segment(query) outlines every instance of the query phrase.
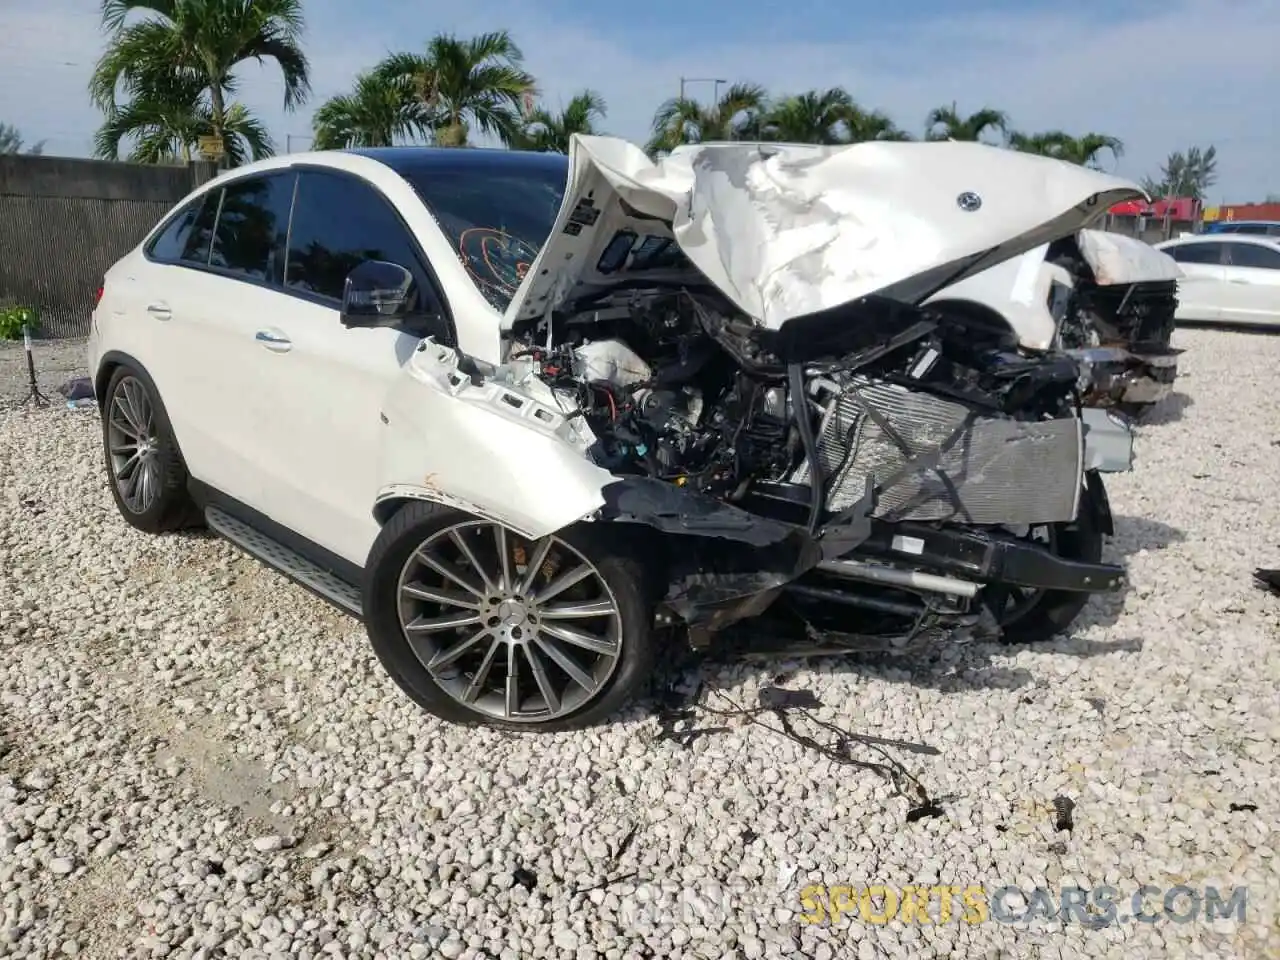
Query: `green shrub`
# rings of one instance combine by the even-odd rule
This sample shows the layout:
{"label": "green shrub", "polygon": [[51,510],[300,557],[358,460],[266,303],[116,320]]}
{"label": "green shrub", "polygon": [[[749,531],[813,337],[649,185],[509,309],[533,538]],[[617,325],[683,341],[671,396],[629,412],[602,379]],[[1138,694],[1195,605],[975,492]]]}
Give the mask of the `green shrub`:
{"label": "green shrub", "polygon": [[26,306],[13,306],[0,309],[0,340],[16,340],[21,339],[24,324],[32,335],[39,331],[39,312],[37,308]]}

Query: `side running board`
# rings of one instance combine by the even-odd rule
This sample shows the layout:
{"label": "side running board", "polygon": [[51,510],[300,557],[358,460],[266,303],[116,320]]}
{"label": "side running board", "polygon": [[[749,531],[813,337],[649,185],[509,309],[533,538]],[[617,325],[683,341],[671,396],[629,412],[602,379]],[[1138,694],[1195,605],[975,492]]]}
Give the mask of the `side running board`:
{"label": "side running board", "polygon": [[208,507],[205,511],[205,519],[209,528],[265,564],[347,613],[358,618],[362,617],[361,591],[344,580],[325,570],[278,541],[216,507]]}

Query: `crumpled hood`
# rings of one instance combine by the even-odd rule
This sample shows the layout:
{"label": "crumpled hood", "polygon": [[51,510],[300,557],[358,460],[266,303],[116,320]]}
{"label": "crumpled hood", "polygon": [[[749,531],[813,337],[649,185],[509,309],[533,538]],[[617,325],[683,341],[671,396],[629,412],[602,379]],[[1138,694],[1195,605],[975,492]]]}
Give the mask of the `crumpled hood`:
{"label": "crumpled hood", "polygon": [[556,224],[506,311],[503,327],[542,316],[576,296],[624,281],[668,277],[658,270],[601,269],[606,250],[616,251],[619,231],[631,231],[637,245],[673,237],[688,260],[747,316],[775,330],[788,320],[875,294],[916,303],[946,281],[955,281],[1088,225],[1115,203],[1147,196],[1135,183],[1060,161],[971,142],[871,142],[837,147],[739,142],[683,146],[655,163],[629,141],[611,137],[575,136],[570,143],[568,187]]}
{"label": "crumpled hood", "polygon": [[1182,277],[1183,273],[1177,262],[1168,254],[1137,238],[1110,232],[1086,229],[1077,236],[1077,245],[1093,272],[1096,281],[1101,287],[1134,283],[1176,280]]}

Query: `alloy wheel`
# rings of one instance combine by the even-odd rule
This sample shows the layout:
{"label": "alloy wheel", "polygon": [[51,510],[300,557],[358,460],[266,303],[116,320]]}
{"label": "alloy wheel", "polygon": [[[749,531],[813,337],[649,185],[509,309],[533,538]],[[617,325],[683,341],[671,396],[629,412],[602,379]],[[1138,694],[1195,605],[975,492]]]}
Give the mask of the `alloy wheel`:
{"label": "alloy wheel", "polygon": [[397,588],[399,622],[409,646],[440,688],[470,710],[507,722],[539,723],[562,717],[583,707],[602,691],[614,673],[622,651],[621,616],[616,598],[596,566],[574,547],[553,535],[531,542],[488,520],[458,522],[436,532],[416,548],[402,569]]}
{"label": "alloy wheel", "polygon": [[127,509],[134,514],[144,514],[154,505],[161,492],[161,472],[154,409],[144,385],[136,378],[127,376],[118,381],[110,400],[107,422],[107,440],[113,478],[122,501]]}

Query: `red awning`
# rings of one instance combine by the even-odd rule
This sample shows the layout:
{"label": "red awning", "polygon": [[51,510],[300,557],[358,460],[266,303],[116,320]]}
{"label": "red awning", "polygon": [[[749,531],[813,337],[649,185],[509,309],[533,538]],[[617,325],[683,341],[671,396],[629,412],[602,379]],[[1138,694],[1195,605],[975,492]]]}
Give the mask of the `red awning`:
{"label": "red awning", "polygon": [[1108,211],[1112,214],[1123,216],[1145,216],[1163,219],[1166,215],[1175,220],[1194,220],[1199,213],[1197,201],[1191,198],[1159,199],[1151,204],[1140,201],[1131,201],[1115,205]]}

